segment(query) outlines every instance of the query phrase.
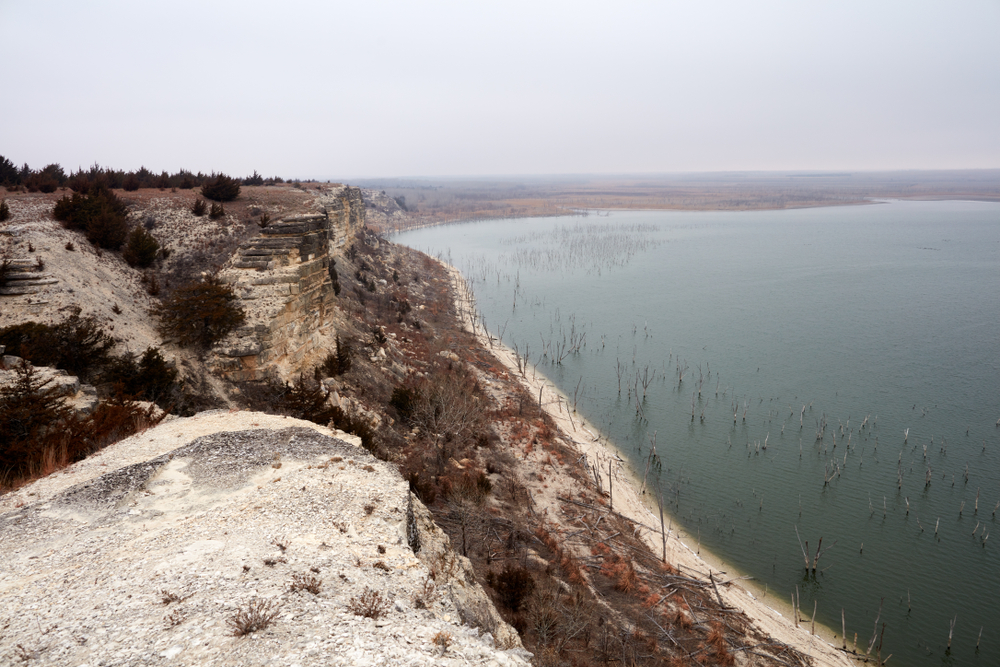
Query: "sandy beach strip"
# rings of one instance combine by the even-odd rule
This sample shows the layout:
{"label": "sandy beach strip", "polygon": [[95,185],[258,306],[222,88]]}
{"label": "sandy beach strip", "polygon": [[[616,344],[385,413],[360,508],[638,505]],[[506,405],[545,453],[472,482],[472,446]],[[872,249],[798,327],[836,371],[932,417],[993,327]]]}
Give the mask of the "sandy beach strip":
{"label": "sandy beach strip", "polygon": [[[585,456],[591,469],[600,475],[602,489],[612,489],[612,509],[638,525],[643,538],[654,553],[661,554],[663,547],[659,510],[652,494],[640,494],[641,474],[628,468],[628,463],[598,429],[574,412],[570,400],[544,376],[518,362],[515,353],[494,338],[490,339],[476,321],[474,297],[460,271],[443,262],[451,277],[456,296],[456,307],[465,328],[476,336],[480,344],[497,358],[512,377],[518,377],[531,396],[536,396],[565,439],[569,441]],[[761,632],[810,656],[818,667],[847,667],[853,664],[851,657],[831,644],[838,638],[830,628],[816,624],[815,635],[811,633],[811,610],[801,610],[798,628],[792,618],[790,598],[774,605],[783,609],[783,614],[768,603],[774,596],[768,595],[766,601],[737,582],[742,580],[732,567],[696,546],[697,552],[686,543],[678,525],[664,512],[663,520],[667,527],[666,560],[688,574],[708,582],[711,576],[717,582],[728,582],[717,588],[725,604],[744,612]]]}

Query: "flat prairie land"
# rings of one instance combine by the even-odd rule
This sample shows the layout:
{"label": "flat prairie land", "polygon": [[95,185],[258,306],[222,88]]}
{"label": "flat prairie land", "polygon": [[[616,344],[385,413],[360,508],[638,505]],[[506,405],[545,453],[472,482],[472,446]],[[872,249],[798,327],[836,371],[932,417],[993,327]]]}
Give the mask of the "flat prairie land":
{"label": "flat prairie land", "polygon": [[376,189],[405,202],[408,214],[393,227],[401,228],[463,220],[562,215],[579,209],[643,210],[773,210],[793,208],[863,204],[876,199],[965,199],[1000,202],[1000,170],[855,172],[848,173],[764,172],[599,176],[500,177],[477,179],[374,179],[358,182],[363,187]]}

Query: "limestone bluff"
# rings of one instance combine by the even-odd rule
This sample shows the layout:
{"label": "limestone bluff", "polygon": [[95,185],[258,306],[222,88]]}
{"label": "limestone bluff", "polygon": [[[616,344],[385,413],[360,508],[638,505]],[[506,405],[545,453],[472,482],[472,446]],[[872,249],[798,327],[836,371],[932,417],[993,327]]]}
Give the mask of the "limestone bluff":
{"label": "limestone bluff", "polygon": [[335,252],[347,246],[365,223],[365,209],[361,189],[345,186],[316,198],[315,212],[289,215],[264,227],[260,234],[242,245],[219,274],[219,278],[232,286],[246,314],[246,323],[213,348],[209,364],[215,372],[231,380],[261,380],[274,368],[285,375],[322,350],[332,349],[336,333],[333,323],[335,297],[331,275]]}

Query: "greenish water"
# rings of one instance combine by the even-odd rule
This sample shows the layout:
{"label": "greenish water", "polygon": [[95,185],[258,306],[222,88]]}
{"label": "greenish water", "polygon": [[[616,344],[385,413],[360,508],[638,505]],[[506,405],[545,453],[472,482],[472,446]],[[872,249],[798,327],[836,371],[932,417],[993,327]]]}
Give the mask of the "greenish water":
{"label": "greenish water", "polygon": [[[841,609],[862,653],[873,635],[877,615],[885,626],[882,655],[893,654],[892,664],[1000,664],[1000,533],[993,512],[1000,499],[1000,248],[1000,205],[970,202],[891,202],[877,205],[770,212],[635,212],[452,225],[403,233],[392,239],[451,261],[470,280],[489,329],[522,353],[576,402],[578,409],[641,467],[654,432],[663,467],[659,481],[672,514],[692,537],[786,601],[798,585],[805,614],[818,604],[818,618],[839,633]],[[795,527],[814,555],[820,536],[825,549],[816,576],[807,576]],[[946,650],[951,620],[955,619],[951,652]]]}

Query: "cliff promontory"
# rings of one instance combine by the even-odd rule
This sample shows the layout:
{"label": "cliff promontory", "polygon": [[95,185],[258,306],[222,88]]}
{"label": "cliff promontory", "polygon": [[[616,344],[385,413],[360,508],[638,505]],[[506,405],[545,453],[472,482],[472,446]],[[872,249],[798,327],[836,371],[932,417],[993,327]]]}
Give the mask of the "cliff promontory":
{"label": "cliff promontory", "polygon": [[342,187],[315,199],[314,212],[289,215],[269,224],[240,247],[219,276],[222,280],[232,285],[247,316],[247,323],[216,347],[212,366],[218,374],[233,380],[258,380],[275,371],[285,375],[322,351],[333,347],[336,331],[333,322],[336,294],[334,253],[343,249],[365,223],[365,209],[359,189]]}
{"label": "cliff promontory", "polygon": [[0,542],[5,546],[0,575],[0,663],[37,660],[51,665],[251,665],[255,664],[352,665],[399,663],[413,665],[524,665],[529,656],[472,577],[467,560],[455,553],[396,469],[361,449],[354,437],[305,422],[258,413],[220,411],[172,421],[121,442],[57,474],[0,498]]}

